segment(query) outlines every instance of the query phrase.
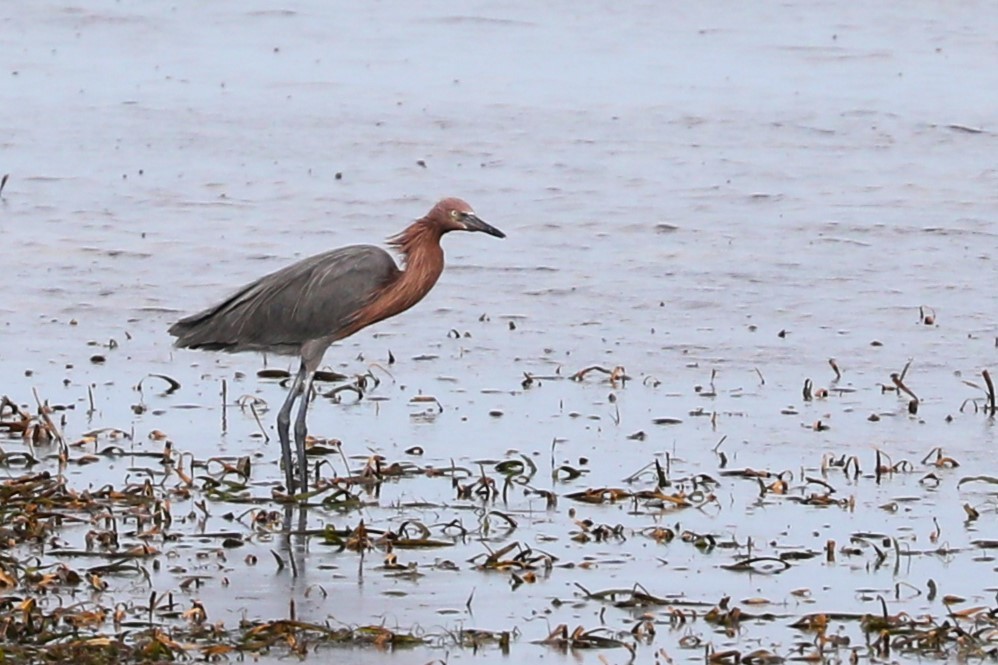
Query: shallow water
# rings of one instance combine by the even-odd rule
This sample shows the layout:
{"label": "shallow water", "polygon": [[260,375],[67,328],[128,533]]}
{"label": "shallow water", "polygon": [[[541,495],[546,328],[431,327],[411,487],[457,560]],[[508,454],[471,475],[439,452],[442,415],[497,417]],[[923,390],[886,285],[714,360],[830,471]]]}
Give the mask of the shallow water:
{"label": "shallow water", "polygon": [[[397,358],[368,400],[317,401],[309,419],[313,435],[340,439],[358,467],[371,451],[421,466],[479,468],[475,462],[528,455],[540,469],[530,484],[560,494],[556,510],[516,491],[498,509],[517,516],[518,530],[491,532],[490,548],[519,541],[573,564],[511,591],[509,574],[477,572],[466,560],[487,550],[476,538],[443,550],[399,553],[426,574],[414,582],[384,575],[377,552],[363,559],[298,537],[308,569],[297,579],[274,569],[269,542],[249,545],[261,562],[250,568],[234,555],[221,573],[240,580],[236,595],[211,579],[198,592],[214,621],[284,616],[291,596],[301,617],[441,632],[462,626],[520,631],[512,650],[521,659],[555,658],[555,651],[534,644],[560,623],[629,631],[633,615],[581,597],[578,590],[645,585],[653,595],[681,593],[708,604],[764,596],[779,618],[726,636],[701,620],[672,631],[663,624],[642,658],[663,647],[675,659],[703,659],[703,648],[680,650],[678,638],[691,633],[721,649],[766,647],[783,655],[812,638],[787,627],[808,612],[879,613],[878,592],[898,611],[946,616],[939,598],[927,600],[926,580],[974,605],[994,606],[994,560],[971,543],[997,538],[994,485],[957,482],[975,474],[996,476],[994,423],[965,403],[998,353],[995,288],[998,72],[993,68],[998,11],[983,3],[946,13],[924,3],[890,6],[825,3],[684,7],[511,3],[340,6],[305,2],[293,6],[88,3],[85,7],[41,2],[2,17],[5,186],[0,211],[7,288],[0,302],[0,392],[29,405],[34,388],[51,403],[69,405],[64,432],[71,441],[100,426],[134,432],[136,449],[159,451],[154,429],[197,458],[258,454],[253,480],[261,497],[280,479],[276,444],[263,442],[254,417],[233,404],[246,393],[278,406],[284,393],[276,381],[256,379],[261,358],[175,351],[165,330],[170,323],[255,277],[327,247],[384,239],[445,195],[461,195],[509,237],[448,236],[448,268],[425,303],[329,350],[326,364],[350,375]],[[406,519],[476,526],[475,503],[457,500],[448,478],[419,478],[387,483],[365,509],[343,515],[312,509],[308,526],[396,528]],[[676,480],[704,472],[720,481],[709,509],[670,511],[575,504],[563,495],[590,487],[624,487],[623,478],[667,454]],[[855,508],[816,508],[760,493],[756,482],[722,476],[714,446],[722,439],[728,467],[793,471],[791,495],[807,496],[825,454],[857,456],[864,474],[857,480],[833,470],[827,479]],[[953,549],[872,566],[870,552],[823,564],[825,542],[869,531],[883,533],[913,550]],[[745,554],[750,538],[756,554],[794,547],[821,553],[779,575],[743,575],[718,568]],[[638,533],[652,524],[676,525],[740,545],[706,553],[678,541],[662,546]],[[614,387],[600,374],[521,387],[525,374],[566,377],[593,364],[625,367],[632,380]],[[626,540],[579,544],[569,507],[582,519],[625,527]],[[133,460],[70,469],[73,484],[121,481]],[[905,382],[920,398],[918,416],[907,415],[907,400],[880,389],[912,359]],[[399,663],[480,657],[445,645],[398,654]],[[871,476],[877,449],[915,469],[878,482]],[[551,466],[584,458],[587,474],[569,483],[551,480]],[[800,392],[807,377],[820,387],[852,389],[805,403]],[[921,462],[937,445],[962,464],[939,470]],[[177,378],[182,390],[166,396],[155,380],[138,381],[155,372]],[[177,577],[163,572],[153,581],[160,592],[176,588]],[[409,400],[419,394],[436,396],[444,411]],[[222,503],[205,529],[225,529]],[[981,519],[965,522],[963,503],[979,507]],[[864,643],[855,624],[843,624],[855,647]],[[457,563],[457,573],[432,567],[441,558]],[[294,368],[291,360],[269,357],[270,367]],[[899,582],[922,592],[893,597]],[[229,397],[224,417],[219,390],[225,379]],[[893,513],[879,506],[910,497]],[[835,384],[828,358],[844,371]],[[272,436],[273,409],[262,417]]]}

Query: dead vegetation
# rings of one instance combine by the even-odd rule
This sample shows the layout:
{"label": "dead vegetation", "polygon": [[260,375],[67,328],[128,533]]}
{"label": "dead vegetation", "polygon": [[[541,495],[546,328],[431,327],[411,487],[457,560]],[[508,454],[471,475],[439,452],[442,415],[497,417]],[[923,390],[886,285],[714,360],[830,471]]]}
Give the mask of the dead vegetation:
{"label": "dead vegetation", "polygon": [[[566,652],[605,650],[609,662],[630,662],[652,647],[660,660],[673,658],[660,644],[666,633],[674,645],[712,663],[771,663],[795,660],[919,658],[945,660],[998,658],[998,610],[983,587],[970,604],[932,579],[921,585],[903,580],[913,561],[992,556],[998,541],[985,535],[954,546],[952,532],[995,522],[997,475],[966,467],[944,444],[913,457],[872,445],[867,451],[815,451],[807,468],[771,468],[761,455],[732,466],[733,446],[723,436],[712,449],[715,467],[694,469],[674,453],[657,454],[614,484],[588,483],[593,468],[588,459],[567,460],[553,441],[547,476],[532,455],[512,450],[502,459],[461,465],[422,463],[428,446],[408,446],[399,460],[375,452],[351,457],[336,439],[309,438],[313,490],[292,497],[260,481],[253,456],[196,458],[158,429],[136,447],[133,433],[102,426],[66,439],[67,411],[35,396],[33,408],[0,397],[0,465],[8,475],[0,484],[0,628],[5,662],[67,661],[87,663],[227,660],[295,655],[304,658],[326,649],[348,647],[390,651],[407,648],[496,650],[503,654],[540,647]],[[312,555],[390,579],[412,581],[458,572],[465,577],[502,580],[512,594],[567,581],[576,591],[551,603],[598,608],[600,623],[559,623],[517,647],[524,626],[512,625],[495,630],[450,625],[429,629],[299,618],[294,598],[281,618],[248,613],[239,621],[224,620],[224,595],[198,592],[233,585],[226,563],[241,558],[248,570],[266,566],[276,574],[297,577],[315,562],[301,557],[293,542],[313,542]],[[794,511],[795,519],[820,523],[822,511],[900,515],[920,499],[902,496],[873,505],[861,498],[868,489],[894,485],[933,494],[945,487],[961,494],[959,526],[951,514],[932,518],[932,530],[911,535],[888,528],[850,533],[811,544],[755,540],[724,527],[734,495],[746,497],[749,509]],[[670,584],[672,558],[710,571],[721,580],[778,578],[834,566],[889,573],[895,588],[870,595],[881,610],[849,613],[821,607],[812,588],[795,589],[788,597],[710,598]],[[660,565],[626,586],[592,590],[583,574],[650,547]],[[617,390],[659,390],[660,380],[632,382],[624,369],[591,365],[568,376],[571,382],[612,389],[607,422],[620,426]],[[447,489],[448,500],[430,505],[414,500],[393,505],[397,518],[384,518],[382,491],[417,482]],[[831,389],[816,389],[808,379],[799,397],[804,404],[841,398],[852,393],[836,360]],[[742,646],[759,626],[790,628],[802,637],[794,645]],[[921,403],[909,384],[909,363],[880,388],[907,401],[906,412],[914,418]],[[74,486],[74,469],[127,464],[127,472],[98,485]],[[994,386],[986,370],[981,397],[966,400],[961,409],[994,417]],[[167,396],[182,388],[172,377],[151,373],[135,390],[160,385]],[[723,392],[717,371],[695,392],[698,399],[716,400]],[[540,540],[535,529],[539,516],[560,526],[562,535]],[[538,389],[561,375],[527,375],[522,388]],[[220,572],[176,562],[182,551],[199,562],[217,562]],[[483,599],[472,590],[465,607],[470,618]],[[436,398],[420,395],[409,402],[446,409]],[[346,384],[362,396],[372,387],[356,377]],[[643,431],[620,439],[641,446],[650,437]],[[906,610],[915,602],[935,604],[936,612]],[[323,526],[309,526],[308,511],[321,513]],[[652,424],[682,424],[681,419],[652,418]],[[325,395],[337,402],[344,391],[334,389]],[[322,584],[309,591],[329,595]]]}

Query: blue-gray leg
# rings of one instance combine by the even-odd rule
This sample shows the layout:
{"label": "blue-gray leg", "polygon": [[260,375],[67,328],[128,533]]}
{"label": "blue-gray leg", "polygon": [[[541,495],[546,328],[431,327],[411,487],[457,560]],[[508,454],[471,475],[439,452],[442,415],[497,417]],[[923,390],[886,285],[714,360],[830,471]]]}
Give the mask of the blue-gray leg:
{"label": "blue-gray leg", "polygon": [[[278,434],[281,446],[282,463],[284,467],[286,482],[286,489],[289,494],[295,494],[295,488],[291,444],[289,436],[290,414],[294,403],[299,393],[306,374],[306,370],[303,364],[293,381],[287,397],[278,414],[277,423]],[[307,402],[307,396],[303,403]]]}
{"label": "blue-gray leg", "polygon": [[296,419],[294,430],[302,492],[307,491],[308,479],[308,465],[306,457],[305,441],[307,434],[306,416],[314,379],[314,372],[307,372],[302,389],[302,399]]}

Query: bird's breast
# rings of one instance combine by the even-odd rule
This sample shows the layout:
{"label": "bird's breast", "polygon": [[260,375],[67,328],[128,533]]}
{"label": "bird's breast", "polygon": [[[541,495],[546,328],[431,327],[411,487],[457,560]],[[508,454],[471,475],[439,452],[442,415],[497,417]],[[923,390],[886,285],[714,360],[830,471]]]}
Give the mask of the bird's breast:
{"label": "bird's breast", "polygon": [[400,271],[391,281],[377,291],[370,303],[359,311],[351,326],[350,334],[377,322],[404,312],[423,299],[436,283],[443,269],[443,258],[442,251],[438,251],[438,256],[428,255],[407,256],[405,270]]}

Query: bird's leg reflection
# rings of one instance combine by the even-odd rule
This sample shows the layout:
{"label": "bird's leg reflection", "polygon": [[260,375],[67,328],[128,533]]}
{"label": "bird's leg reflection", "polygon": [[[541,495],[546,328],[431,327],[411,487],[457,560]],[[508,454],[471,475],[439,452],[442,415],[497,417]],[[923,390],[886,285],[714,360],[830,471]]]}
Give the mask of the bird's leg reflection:
{"label": "bird's leg reflection", "polygon": [[[294,403],[299,393],[306,374],[306,369],[303,363],[292,383],[287,397],[278,414],[277,421],[277,426],[286,481],[286,491],[292,495],[295,491],[291,445],[289,436],[290,414]],[[303,401],[307,403],[307,399]]]}
{"label": "bird's leg reflection", "polygon": [[[311,395],[315,373],[314,371],[307,371],[303,386],[301,391],[302,395],[300,407],[296,418],[294,431],[298,462],[298,471],[301,483],[301,491],[306,493],[308,482],[308,467],[306,457],[305,441],[307,433],[306,417]],[[303,363],[302,372],[306,371]]]}
{"label": "bird's leg reflection", "polygon": [[[305,570],[305,558],[307,551],[307,528],[308,506],[304,504],[289,504],[284,504],[283,535],[284,549],[288,557],[293,577],[297,578],[300,572]],[[298,514],[298,524],[296,530],[292,531],[292,517],[296,510]],[[293,535],[298,535],[297,542],[293,543]]]}

